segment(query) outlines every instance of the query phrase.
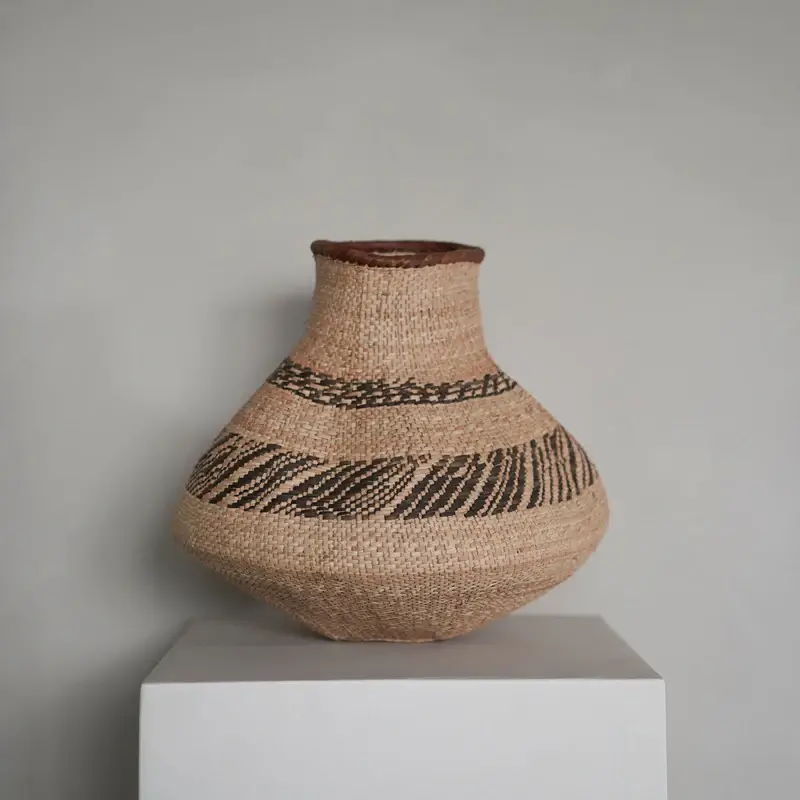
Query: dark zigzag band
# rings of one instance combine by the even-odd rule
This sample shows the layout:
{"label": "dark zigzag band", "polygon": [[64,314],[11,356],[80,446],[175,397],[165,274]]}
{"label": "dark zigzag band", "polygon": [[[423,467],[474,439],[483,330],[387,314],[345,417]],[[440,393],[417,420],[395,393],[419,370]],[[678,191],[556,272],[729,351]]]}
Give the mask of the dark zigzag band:
{"label": "dark zigzag band", "polygon": [[287,450],[277,445],[250,440],[233,432],[222,433],[196,465],[187,486],[188,493],[207,503],[241,510],[340,520],[373,518],[409,520],[443,516],[485,516],[570,501],[595,483],[597,472],[580,444],[560,426],[549,433],[521,445],[480,454],[448,456],[401,456],[362,461],[333,462]]}
{"label": "dark zigzag band", "polygon": [[498,395],[515,388],[516,382],[502,372],[487,375],[477,379],[440,384],[416,383],[410,379],[402,383],[391,383],[380,380],[367,380],[349,381],[316,372],[287,359],[267,378],[267,382],[319,404],[351,408],[363,408],[434,403],[453,403],[478,398]]}

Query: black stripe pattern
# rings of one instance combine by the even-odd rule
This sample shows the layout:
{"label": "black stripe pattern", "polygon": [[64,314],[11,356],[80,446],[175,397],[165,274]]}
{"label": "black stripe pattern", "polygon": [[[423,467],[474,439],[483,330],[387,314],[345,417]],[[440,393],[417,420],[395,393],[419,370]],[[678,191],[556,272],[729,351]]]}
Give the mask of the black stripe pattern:
{"label": "black stripe pattern", "polygon": [[598,473],[579,443],[561,426],[524,444],[485,453],[449,456],[400,456],[358,461],[333,462],[250,439],[234,432],[223,432],[197,464],[187,486],[188,493],[209,504],[255,512],[340,520],[373,518],[403,520],[453,516],[486,516],[566,502],[575,498],[595,483]]}
{"label": "black stripe pattern", "polygon": [[287,359],[267,378],[268,382],[318,404],[331,405],[351,409],[438,403],[453,403],[501,394],[512,389],[518,384],[504,372],[489,374],[477,379],[440,384],[420,383],[410,379],[401,383],[392,383],[380,380],[364,380],[348,381],[317,372]]}

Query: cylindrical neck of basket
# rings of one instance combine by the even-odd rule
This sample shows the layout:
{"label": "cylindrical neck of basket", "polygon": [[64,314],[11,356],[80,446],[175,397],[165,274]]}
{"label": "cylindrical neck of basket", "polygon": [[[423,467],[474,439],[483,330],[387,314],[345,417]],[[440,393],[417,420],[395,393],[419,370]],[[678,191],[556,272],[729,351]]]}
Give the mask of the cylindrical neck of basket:
{"label": "cylindrical neck of basket", "polygon": [[441,384],[445,382],[481,377],[494,370],[485,346],[478,296],[478,271],[484,252],[479,248],[450,243],[423,241],[336,242],[318,241],[311,246],[316,258],[316,284],[308,330],[291,356],[295,363],[332,378]]}

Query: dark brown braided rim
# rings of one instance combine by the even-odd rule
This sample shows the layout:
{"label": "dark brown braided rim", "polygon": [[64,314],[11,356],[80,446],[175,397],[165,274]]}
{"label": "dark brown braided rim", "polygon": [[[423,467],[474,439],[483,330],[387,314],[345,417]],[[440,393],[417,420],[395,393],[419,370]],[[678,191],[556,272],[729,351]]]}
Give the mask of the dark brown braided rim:
{"label": "dark brown braided rim", "polygon": [[399,241],[347,241],[337,242],[325,240],[316,240],[311,245],[312,252],[317,255],[352,264],[375,267],[420,267],[444,264],[471,262],[481,263],[484,257],[484,252],[481,248],[451,242],[398,240]]}

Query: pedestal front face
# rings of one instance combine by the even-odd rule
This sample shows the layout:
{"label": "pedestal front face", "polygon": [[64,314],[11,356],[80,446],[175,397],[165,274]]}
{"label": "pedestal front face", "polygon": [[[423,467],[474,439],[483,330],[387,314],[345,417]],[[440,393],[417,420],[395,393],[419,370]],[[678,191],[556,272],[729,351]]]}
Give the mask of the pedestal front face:
{"label": "pedestal front face", "polygon": [[667,798],[664,682],[598,619],[516,616],[459,640],[425,645],[335,644],[294,631],[270,631],[250,623],[198,623],[192,626],[147,679],[142,688],[140,797],[144,800],[460,800],[652,800]]}

